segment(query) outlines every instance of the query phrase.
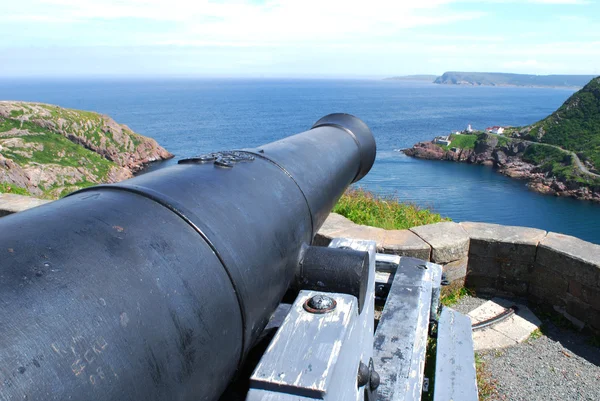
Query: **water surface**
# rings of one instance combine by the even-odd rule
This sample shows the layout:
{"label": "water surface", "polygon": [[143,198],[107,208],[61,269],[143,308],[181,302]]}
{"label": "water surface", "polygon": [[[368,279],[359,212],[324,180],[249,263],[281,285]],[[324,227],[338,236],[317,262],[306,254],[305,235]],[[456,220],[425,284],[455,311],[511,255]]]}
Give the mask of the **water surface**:
{"label": "water surface", "polygon": [[322,116],[332,112],[345,112],[354,114],[364,120],[374,132],[378,147],[377,160],[370,174],[360,182],[361,186],[380,194],[392,195],[436,211],[457,221],[480,221],[534,227],[570,234],[600,244],[600,205],[588,202],[542,195],[528,190],[524,182],[503,176],[486,167],[446,162],[411,159],[394,150],[458,129],[464,129],[470,122],[476,129],[493,125],[525,125],[541,119],[559,107],[574,91],[568,89],[471,87],[436,85],[419,82],[381,81],[279,80],[59,81],[30,81],[0,82],[0,99],[23,100],[51,103],[66,107],[96,111],[107,114],[138,132],[156,139],[179,158],[207,152],[260,145],[307,129]]}

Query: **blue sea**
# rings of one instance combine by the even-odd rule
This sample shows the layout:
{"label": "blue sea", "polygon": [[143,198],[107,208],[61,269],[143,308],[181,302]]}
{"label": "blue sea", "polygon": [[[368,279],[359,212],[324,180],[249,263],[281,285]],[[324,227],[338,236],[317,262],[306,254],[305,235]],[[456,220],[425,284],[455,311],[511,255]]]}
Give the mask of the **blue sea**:
{"label": "blue sea", "polygon": [[[535,227],[571,235],[600,244],[600,204],[538,194],[527,189],[524,182],[500,175],[488,167],[437,161],[427,161],[408,158],[397,150],[454,130],[462,130],[469,124],[476,128],[498,125],[526,125],[547,116],[564,102],[574,91],[570,89],[474,87],[447,86],[418,82],[363,80],[286,80],[198,79],[192,80],[0,81],[0,99],[34,101],[104,113],[144,135],[152,137],[179,158],[207,152],[261,145],[307,129],[321,117],[332,112],[344,112],[356,115],[367,123],[375,135],[378,148],[377,160],[371,172],[358,184],[364,188],[432,209],[457,221],[476,221]],[[160,166],[173,164],[175,159]]]}

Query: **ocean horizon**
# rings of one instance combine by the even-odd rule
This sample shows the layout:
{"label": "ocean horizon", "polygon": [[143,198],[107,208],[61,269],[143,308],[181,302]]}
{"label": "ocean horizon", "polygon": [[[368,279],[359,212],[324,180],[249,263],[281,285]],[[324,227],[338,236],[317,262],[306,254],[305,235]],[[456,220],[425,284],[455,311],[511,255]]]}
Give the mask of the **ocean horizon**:
{"label": "ocean horizon", "polygon": [[530,124],[545,117],[561,105],[575,90],[566,88],[476,87],[433,84],[421,81],[403,81],[355,79],[251,79],[245,78],[113,79],[36,79],[0,80],[0,99],[49,103],[106,114],[137,132],[153,138],[175,155],[175,159],[151,166],[151,170],[175,163],[178,159],[208,152],[258,146],[309,129],[320,117],[333,112],[343,112],[355,115],[367,123],[373,132],[378,146],[377,159],[371,172],[356,185],[380,195],[389,196],[433,210],[456,221],[476,221],[533,227],[575,236],[600,245],[600,205],[591,202],[545,195],[530,191],[524,182],[506,177],[485,166],[413,159],[397,151],[433,137],[466,128],[467,124],[480,129],[493,125],[518,126]]}

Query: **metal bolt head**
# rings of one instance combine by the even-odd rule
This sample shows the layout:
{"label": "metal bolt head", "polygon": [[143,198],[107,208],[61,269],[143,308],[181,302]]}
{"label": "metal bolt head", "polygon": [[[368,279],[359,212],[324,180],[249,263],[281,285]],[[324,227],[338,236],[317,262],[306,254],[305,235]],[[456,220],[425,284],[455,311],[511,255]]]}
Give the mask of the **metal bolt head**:
{"label": "metal bolt head", "polygon": [[360,362],[357,377],[357,384],[358,388],[362,387],[369,383],[370,375],[369,367],[362,362]]}
{"label": "metal bolt head", "polygon": [[334,309],[337,305],[336,301],[332,298],[328,296],[322,294],[318,294],[308,299],[304,304],[304,309],[311,313],[321,314],[326,313]]}
{"label": "metal bolt head", "polygon": [[375,371],[373,370],[371,373],[370,377],[369,384],[371,391],[374,391],[379,387],[380,383],[380,378],[379,374]]}

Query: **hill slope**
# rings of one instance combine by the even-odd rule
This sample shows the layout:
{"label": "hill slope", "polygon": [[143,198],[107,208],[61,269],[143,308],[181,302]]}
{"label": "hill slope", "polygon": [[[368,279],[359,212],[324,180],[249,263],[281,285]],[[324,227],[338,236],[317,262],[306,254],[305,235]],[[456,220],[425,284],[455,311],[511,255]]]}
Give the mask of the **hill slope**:
{"label": "hill slope", "polygon": [[500,73],[472,72],[462,72],[451,71],[443,73],[443,75],[435,79],[434,83],[441,84],[463,85],[486,86],[531,86],[554,87],[582,87],[595,76],[591,75],[539,75]]}
{"label": "hill slope", "polygon": [[172,157],[170,153],[160,146],[152,139],[137,134],[124,125],[120,125],[107,116],[91,112],[67,109],[52,105],[36,103],[0,101],[0,192],[27,193],[48,198],[57,198],[76,189],[100,183],[115,182],[132,177],[133,173],[141,169],[147,163]]}
{"label": "hill slope", "polygon": [[574,94],[557,110],[546,118],[522,130],[520,134],[529,140],[558,146],[564,149],[575,152],[590,171],[598,173],[600,169],[600,76],[592,80],[579,91]]}

